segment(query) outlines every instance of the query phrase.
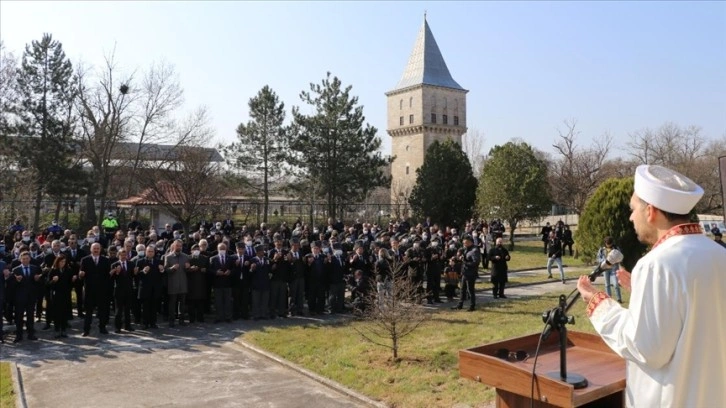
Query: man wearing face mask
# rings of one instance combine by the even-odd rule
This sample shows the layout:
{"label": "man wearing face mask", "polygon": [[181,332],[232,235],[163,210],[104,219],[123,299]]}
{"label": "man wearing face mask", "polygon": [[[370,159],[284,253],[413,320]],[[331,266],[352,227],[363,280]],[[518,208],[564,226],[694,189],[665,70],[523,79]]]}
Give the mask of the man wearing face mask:
{"label": "man wearing face mask", "polygon": [[97,314],[99,322],[99,330],[101,334],[108,334],[106,327],[109,319],[110,305],[111,273],[111,263],[107,257],[101,255],[101,246],[98,242],[91,245],[91,254],[82,259],[79,274],[79,278],[83,280],[84,284],[84,307],[85,315],[83,336],[85,337],[89,335],[94,309],[97,309]]}
{"label": "man wearing face mask", "polygon": [[463,266],[462,269],[462,295],[456,309],[462,309],[464,301],[464,291],[466,291],[470,302],[470,306],[467,311],[474,311],[476,302],[475,285],[476,279],[478,275],[478,268],[480,261],[480,250],[473,245],[472,237],[467,235],[463,239],[464,248],[461,258]]}
{"label": "man wearing face mask", "polygon": [[276,316],[286,318],[288,311],[287,285],[290,273],[289,264],[286,259],[287,251],[283,249],[283,243],[280,237],[275,240],[275,248],[269,251],[268,257],[271,259],[270,298],[270,313],[273,318]]}
{"label": "man wearing face mask", "polygon": [[185,325],[184,319],[185,299],[188,287],[187,284],[186,271],[190,266],[189,259],[187,255],[182,252],[182,248],[183,244],[181,240],[175,240],[171,246],[171,252],[166,255],[164,259],[164,269],[167,276],[167,293],[169,301],[168,305],[169,309],[169,327],[175,327],[174,321],[178,318],[180,325]]}
{"label": "man wearing face mask", "polygon": [[77,235],[71,234],[68,240],[68,244],[65,255],[69,266],[73,274],[76,278],[73,283],[74,291],[76,295],[76,309],[78,318],[84,318],[83,307],[83,281],[77,278],[80,267],[81,260],[89,254],[83,251],[78,245]]}
{"label": "man wearing face mask", "polygon": [[425,270],[426,275],[427,301],[428,304],[438,303],[442,303],[440,298],[441,286],[440,287],[443,268],[443,258],[438,239],[434,239],[425,250],[426,267]]}
{"label": "man wearing face mask", "polygon": [[158,304],[162,296],[162,276],[164,272],[163,265],[156,255],[156,250],[153,245],[149,245],[145,250],[145,256],[136,259],[135,269],[139,278],[137,296],[142,308],[142,317],[143,329],[158,328],[157,323]]}
{"label": "man wearing face mask", "polygon": [[187,298],[189,318],[190,323],[200,322],[204,322],[204,309],[206,301],[207,285],[206,275],[209,264],[208,258],[202,255],[200,249],[199,245],[195,244],[191,248],[190,268],[187,271],[187,275],[188,289]]}
{"label": "man wearing face mask", "polygon": [[345,261],[341,245],[336,243],[334,249],[333,254],[328,258],[329,262],[326,264],[328,268],[329,286],[329,298],[330,312],[331,314],[342,313],[344,309],[345,283],[346,276],[350,272]]}

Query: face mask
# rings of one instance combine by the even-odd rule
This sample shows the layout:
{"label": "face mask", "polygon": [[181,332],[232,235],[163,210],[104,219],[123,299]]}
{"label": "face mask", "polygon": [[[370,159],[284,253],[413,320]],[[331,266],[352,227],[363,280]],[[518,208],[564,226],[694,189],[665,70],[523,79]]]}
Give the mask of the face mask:
{"label": "face mask", "polygon": [[340,257],[338,256],[342,256],[343,252],[342,250],[335,250],[334,254],[336,255],[334,256]]}
{"label": "face mask", "polygon": [[425,240],[429,239],[428,238],[428,236],[429,235],[426,234],[422,235],[422,239]]}
{"label": "face mask", "polygon": [[53,253],[53,250],[49,248],[50,249],[48,249],[44,252],[49,255]]}
{"label": "face mask", "polygon": [[196,257],[199,256],[200,252],[199,250],[194,250],[196,251],[192,251],[192,256]]}
{"label": "face mask", "polygon": [[453,250],[456,249],[456,246],[452,244],[453,245],[449,245],[449,249]]}
{"label": "face mask", "polygon": [[140,253],[137,255],[139,256],[137,257],[142,259],[146,257],[145,254],[146,253]]}
{"label": "face mask", "polygon": [[413,248],[418,249],[420,246],[420,244],[418,243],[414,243],[413,246]]}
{"label": "face mask", "polygon": [[30,237],[28,237],[24,236],[23,238],[22,236],[22,241],[24,242],[28,242],[30,241]]}
{"label": "face mask", "polygon": [[439,241],[433,241],[431,244],[432,247],[437,247],[439,243],[437,242]]}
{"label": "face mask", "polygon": [[87,243],[91,244],[95,242],[95,237],[89,237],[86,239]]}
{"label": "face mask", "polygon": [[314,229],[313,232],[314,234],[318,234],[319,232],[319,230],[318,229]]}
{"label": "face mask", "polygon": [[181,237],[181,235],[179,234],[174,234],[174,239],[180,239]]}
{"label": "face mask", "polygon": [[471,235],[473,236],[471,237],[476,237],[479,235],[475,233]]}

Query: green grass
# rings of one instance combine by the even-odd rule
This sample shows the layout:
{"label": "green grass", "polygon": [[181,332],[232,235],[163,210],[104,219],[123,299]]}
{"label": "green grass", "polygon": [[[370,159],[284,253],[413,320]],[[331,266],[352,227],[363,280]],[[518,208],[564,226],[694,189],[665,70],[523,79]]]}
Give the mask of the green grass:
{"label": "green grass", "polygon": [[[511,259],[508,263],[509,270],[522,270],[536,268],[540,268],[546,266],[547,258],[543,251],[543,244],[540,240],[532,241],[515,241],[515,246],[514,250],[510,252]],[[563,263],[568,266],[585,266],[581,259],[567,255],[562,257]],[[505,241],[504,246],[508,248],[508,243]]]}
{"label": "green grass", "polygon": [[11,372],[11,367],[10,363],[6,362],[0,362],[0,408],[11,408],[15,407],[15,393],[13,387]]}
{"label": "green grass", "polygon": [[[499,340],[539,332],[543,326],[541,313],[555,306],[560,292],[525,299],[489,302],[473,313],[445,310],[432,312],[432,319],[408,337],[403,339],[399,353],[400,361],[392,361],[390,350],[364,342],[354,329],[367,323],[352,321],[335,324],[315,324],[272,327],[246,333],[244,339],[308,369],[394,407],[450,407],[456,404],[476,406],[493,401],[494,390],[470,380],[460,378],[458,368],[458,351]],[[571,330],[595,332],[584,314],[585,304],[581,302],[571,309],[577,324],[567,328]]]}

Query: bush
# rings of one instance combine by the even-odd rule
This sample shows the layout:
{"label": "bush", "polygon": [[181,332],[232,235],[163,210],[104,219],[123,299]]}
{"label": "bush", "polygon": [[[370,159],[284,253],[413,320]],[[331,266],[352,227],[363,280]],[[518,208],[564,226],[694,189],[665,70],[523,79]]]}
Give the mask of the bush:
{"label": "bush", "polygon": [[579,220],[576,239],[581,249],[584,262],[593,262],[596,258],[597,252],[602,245],[605,236],[611,236],[624,255],[622,266],[628,270],[632,268],[647,250],[646,246],[638,241],[633,225],[629,220],[630,214],[629,202],[634,190],[634,178],[611,178],[602,183],[587,202]]}

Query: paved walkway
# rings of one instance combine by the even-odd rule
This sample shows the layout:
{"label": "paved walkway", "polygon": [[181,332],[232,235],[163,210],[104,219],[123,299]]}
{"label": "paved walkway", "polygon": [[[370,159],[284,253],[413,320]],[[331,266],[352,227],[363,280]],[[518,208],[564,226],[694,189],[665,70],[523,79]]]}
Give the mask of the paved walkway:
{"label": "paved walkway", "polygon": [[[313,406],[317,408],[366,406],[361,402],[272,361],[234,343],[234,339],[249,330],[263,330],[267,326],[280,326],[284,324],[300,324],[303,319],[311,322],[346,319],[340,316],[326,316],[321,319],[299,318],[261,322],[239,321],[214,326],[208,323],[156,330],[152,333],[139,330],[131,334],[99,336],[95,327],[88,338],[80,337],[80,319],[73,320],[69,338],[62,341],[52,339],[52,332],[38,331],[39,341],[25,341],[19,344],[6,343],[0,347],[0,360],[13,361],[18,364],[28,407],[62,406],[67,407],[164,407],[168,406],[195,407],[206,405],[213,407],[290,407]],[[558,280],[506,289],[507,296],[513,299],[553,292],[569,293],[575,286],[575,279],[563,284]],[[493,301],[491,290],[477,292],[478,302]],[[546,270],[535,270],[516,273],[520,275],[541,275],[546,282]],[[436,304],[435,308],[449,308],[452,304]],[[6,327],[7,334],[14,328]]]}

